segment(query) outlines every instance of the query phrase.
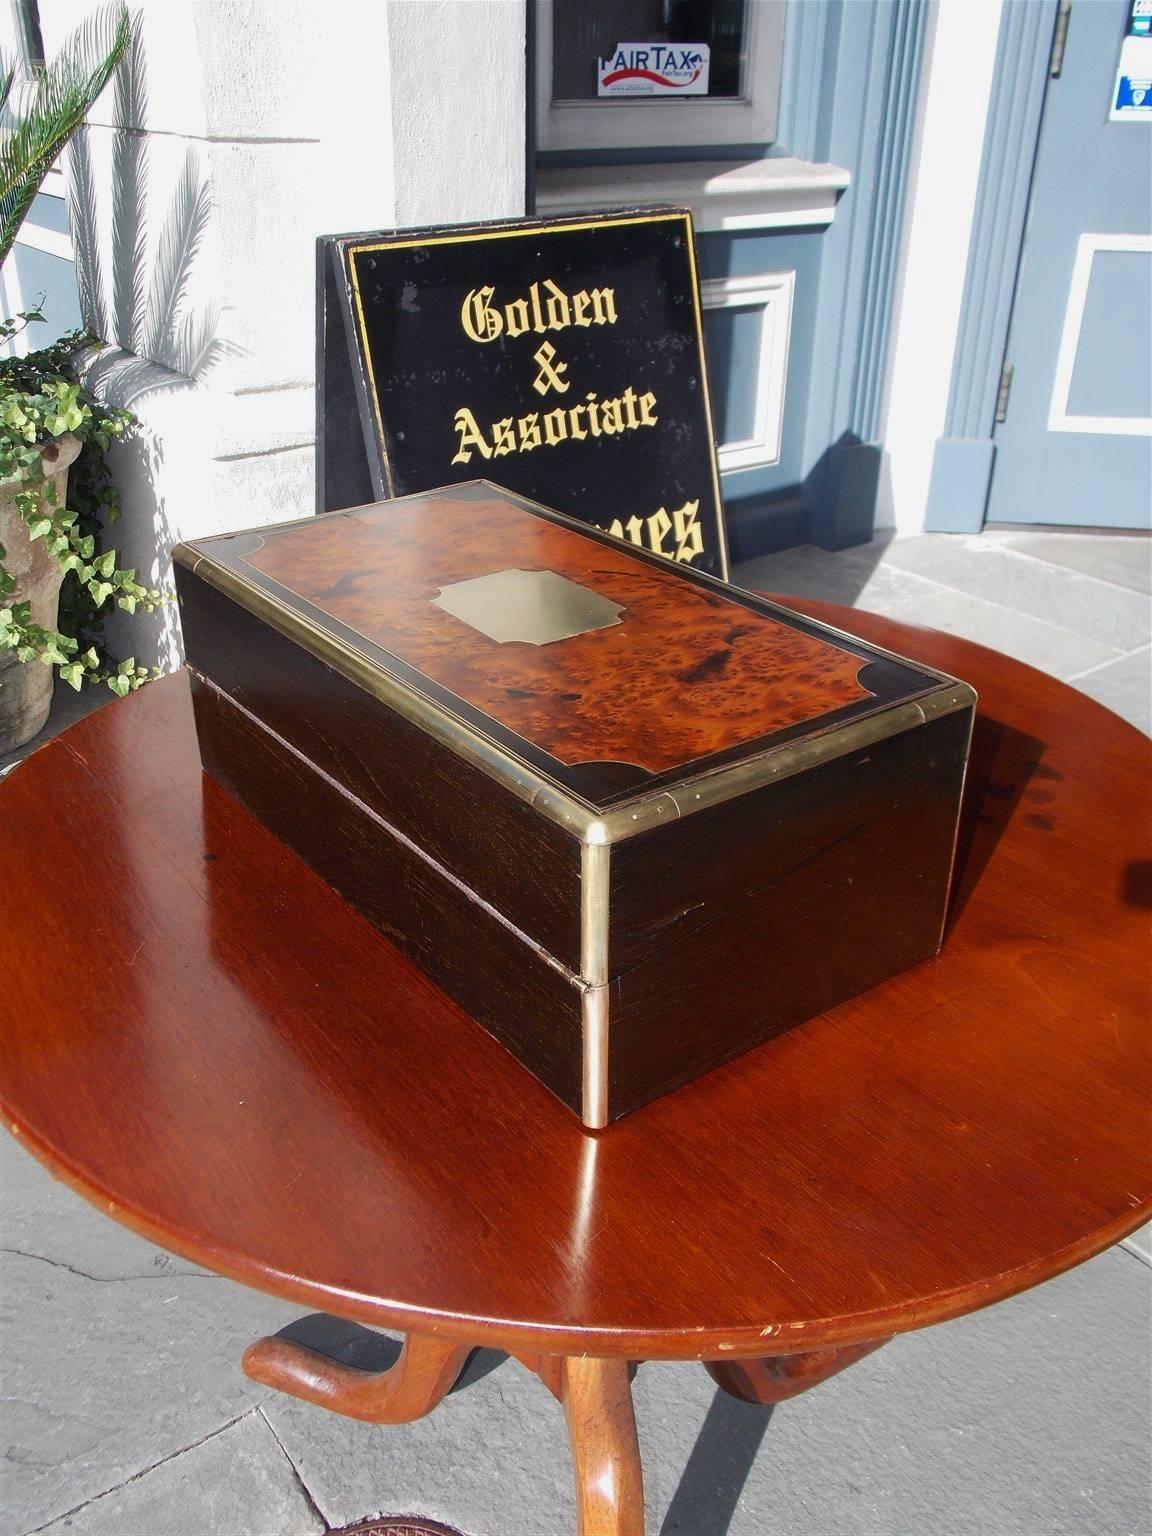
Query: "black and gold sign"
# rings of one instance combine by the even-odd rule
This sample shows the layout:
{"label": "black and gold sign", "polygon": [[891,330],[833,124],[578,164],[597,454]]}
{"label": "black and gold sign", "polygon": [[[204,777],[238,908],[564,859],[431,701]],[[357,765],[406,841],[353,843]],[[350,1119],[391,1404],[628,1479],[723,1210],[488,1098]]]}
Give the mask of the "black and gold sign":
{"label": "black and gold sign", "polygon": [[707,389],[691,215],[685,210],[665,210],[377,235],[327,237],[320,242],[320,340],[318,409],[318,508],[326,511],[466,480],[488,478],[658,554],[724,578],[728,575],[722,509]]}

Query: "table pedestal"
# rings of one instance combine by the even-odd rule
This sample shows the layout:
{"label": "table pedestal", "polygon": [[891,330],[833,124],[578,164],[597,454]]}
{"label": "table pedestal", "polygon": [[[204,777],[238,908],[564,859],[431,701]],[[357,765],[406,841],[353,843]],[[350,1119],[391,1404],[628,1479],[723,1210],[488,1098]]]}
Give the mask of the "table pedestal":
{"label": "table pedestal", "polygon": [[[579,1536],[644,1536],[642,1472],[631,1392],[629,1360],[522,1353],[514,1357],[536,1374],[564,1407],[575,1477]],[[242,1365],[249,1378],[331,1411],[368,1422],[390,1424],[413,1421],[431,1412],[454,1386],[473,1347],[420,1334],[408,1334],[399,1359],[385,1372],[368,1372],[344,1366],[281,1336],[264,1337],[247,1348]],[[722,1389],[745,1402],[775,1404],[816,1386],[886,1343],[884,1339],[863,1344],[754,1359],[705,1361],[705,1368]]]}

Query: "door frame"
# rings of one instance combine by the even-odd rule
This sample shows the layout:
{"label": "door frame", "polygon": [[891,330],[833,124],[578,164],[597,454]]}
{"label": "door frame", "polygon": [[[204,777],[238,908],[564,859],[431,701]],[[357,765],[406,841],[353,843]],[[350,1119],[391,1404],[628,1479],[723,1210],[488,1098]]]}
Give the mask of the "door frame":
{"label": "door frame", "polygon": [[1029,203],[1049,82],[1053,37],[1061,0],[1032,0],[1027,4],[1003,4],[962,299],[963,320],[957,336],[944,429],[935,446],[924,528],[930,532],[979,532],[985,523],[995,450],[993,430],[1008,333],[1022,255]]}

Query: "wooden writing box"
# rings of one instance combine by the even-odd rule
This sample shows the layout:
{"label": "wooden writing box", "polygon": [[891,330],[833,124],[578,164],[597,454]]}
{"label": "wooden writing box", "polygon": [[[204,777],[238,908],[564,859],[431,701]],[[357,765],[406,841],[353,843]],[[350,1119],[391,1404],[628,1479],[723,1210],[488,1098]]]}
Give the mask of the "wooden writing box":
{"label": "wooden writing box", "polygon": [[208,771],[420,965],[591,1127],[607,1122],[938,951],[975,697],[968,687],[682,567],[677,567],[482,481],[176,548],[177,583],[202,756]]}

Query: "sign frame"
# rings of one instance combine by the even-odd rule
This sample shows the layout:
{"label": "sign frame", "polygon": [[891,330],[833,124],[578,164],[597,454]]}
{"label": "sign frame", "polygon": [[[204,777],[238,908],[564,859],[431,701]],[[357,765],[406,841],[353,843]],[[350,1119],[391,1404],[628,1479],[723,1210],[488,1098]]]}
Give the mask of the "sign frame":
{"label": "sign frame", "polygon": [[[683,223],[686,275],[692,299],[691,330],[701,413],[701,457],[707,461],[707,485],[701,490],[701,508],[710,541],[708,556],[721,580],[729,580],[729,561],[722,494],[704,346],[703,315],[691,211],[680,207],[618,208],[551,218],[500,219],[464,225],[321,236],[317,241],[316,512],[322,513],[433,488],[404,481],[396,472],[375,372],[355,258],[377,251],[460,245],[563,232],[578,232],[654,223]],[[548,503],[548,494],[530,485],[513,484],[509,488]],[[498,465],[476,467],[490,480],[501,482]],[[558,509],[580,518],[580,511],[567,504]]]}

